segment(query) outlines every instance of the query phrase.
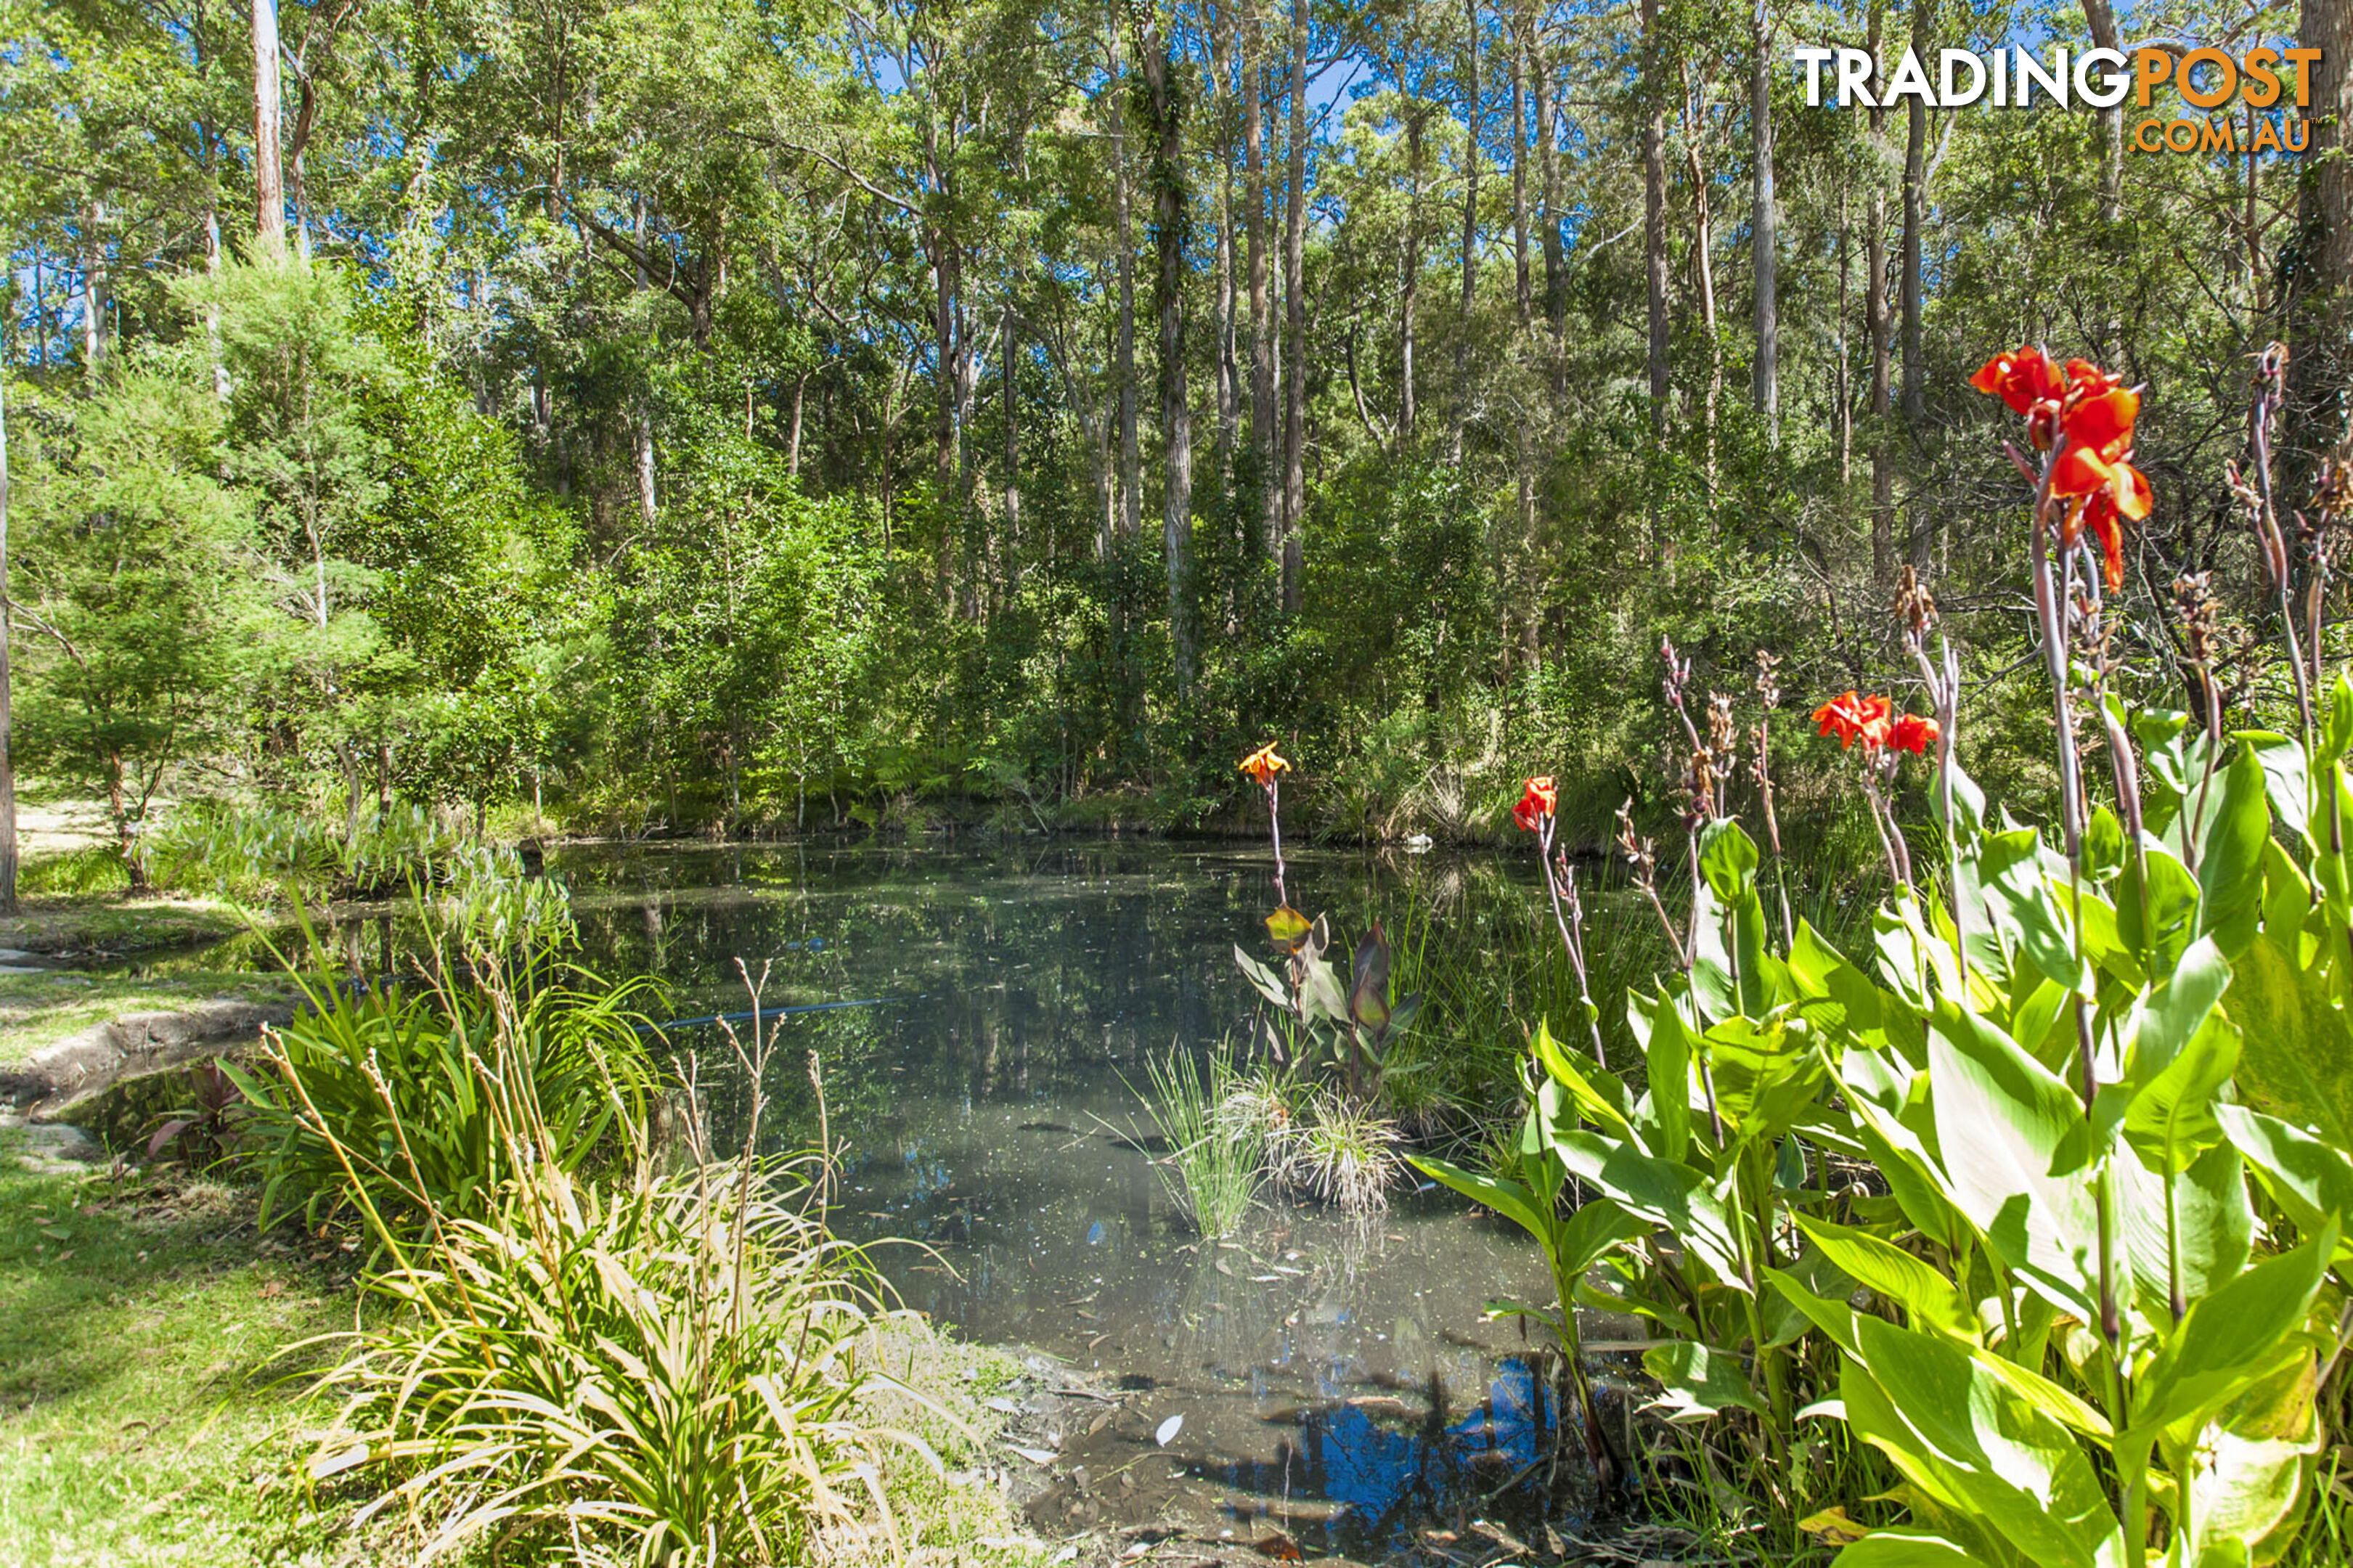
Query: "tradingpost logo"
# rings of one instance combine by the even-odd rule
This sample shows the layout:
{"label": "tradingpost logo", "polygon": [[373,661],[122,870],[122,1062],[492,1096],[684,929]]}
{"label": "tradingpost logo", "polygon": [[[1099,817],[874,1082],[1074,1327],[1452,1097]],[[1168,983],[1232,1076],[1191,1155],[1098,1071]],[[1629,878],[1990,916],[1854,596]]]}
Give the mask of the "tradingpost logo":
{"label": "tradingpost logo", "polygon": [[2257,47],[2238,55],[2215,47],[2187,48],[2168,44],[2140,46],[2128,52],[2099,47],[2074,52],[2061,45],[2042,54],[2019,45],[1985,51],[1939,48],[1934,77],[1915,51],[1907,48],[1891,73],[1883,74],[1871,51],[1851,47],[1798,47],[1792,56],[1805,75],[1807,105],[1823,107],[1826,86],[1835,107],[1884,108],[1916,100],[1933,108],[2023,109],[2043,105],[2115,110],[2129,97],[2140,111],[2159,108],[2158,92],[2168,86],[2203,119],[2146,113],[2127,131],[2126,144],[2138,153],[2301,153],[2310,145],[2310,120],[2286,109],[2309,110],[2313,70],[2322,53],[2315,47]]}

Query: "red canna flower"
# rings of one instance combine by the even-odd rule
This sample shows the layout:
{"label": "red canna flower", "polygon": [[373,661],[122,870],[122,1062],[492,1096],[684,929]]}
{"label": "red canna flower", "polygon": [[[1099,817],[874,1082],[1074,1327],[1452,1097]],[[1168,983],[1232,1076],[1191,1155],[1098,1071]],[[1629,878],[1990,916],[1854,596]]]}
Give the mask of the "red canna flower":
{"label": "red canna flower", "polygon": [[1240,760],[1238,767],[1262,787],[1269,786],[1279,773],[1291,770],[1291,763],[1275,752],[1275,742],[1271,742]]}
{"label": "red canna flower", "polygon": [[1886,697],[1876,695],[1862,696],[1852,689],[1823,704],[1811,714],[1820,726],[1818,734],[1840,739],[1842,748],[1850,748],[1859,741],[1868,749],[1875,749],[1888,742],[1892,721],[1891,708]]}
{"label": "red canna flower", "polygon": [[1932,718],[1907,713],[1896,718],[1893,726],[1889,744],[1897,749],[1921,755],[1938,742],[1941,732],[1939,723]]}
{"label": "red canna flower", "polygon": [[2087,525],[2101,542],[2105,582],[2112,592],[2123,584],[2121,522],[2146,518],[2153,506],[2153,493],[2146,475],[2129,462],[2139,401],[2137,393],[2115,387],[2115,378],[2091,365],[2084,385],[2098,388],[2088,395],[2072,395],[2061,417],[2061,426],[2069,442],[2052,470],[2051,494],[2072,500],[2061,524],[2062,546],[2072,549]]}
{"label": "red canna flower", "polygon": [[1513,820],[1525,831],[1538,832],[1543,821],[1553,816],[1556,806],[1556,781],[1552,775],[1538,775],[1526,778],[1524,795],[1512,810]]}
{"label": "red canna flower", "polygon": [[2066,377],[2044,351],[2032,345],[2022,345],[2017,351],[1994,356],[1972,376],[1970,385],[1981,392],[2000,396],[2014,413],[2027,416],[2038,404],[2060,399],[2066,390]]}

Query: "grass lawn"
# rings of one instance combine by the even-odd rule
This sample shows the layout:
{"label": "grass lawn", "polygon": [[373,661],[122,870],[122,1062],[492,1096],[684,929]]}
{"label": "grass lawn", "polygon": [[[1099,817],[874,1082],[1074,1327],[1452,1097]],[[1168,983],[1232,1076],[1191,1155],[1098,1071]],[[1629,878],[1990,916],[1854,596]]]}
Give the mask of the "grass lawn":
{"label": "grass lawn", "polygon": [[157,895],[133,898],[117,892],[80,895],[37,895],[22,898],[16,915],[0,917],[0,947],[58,955],[121,955],[229,937],[248,930],[247,919],[235,905],[214,900]]}
{"label": "grass lawn", "polygon": [[235,971],[208,971],[164,976],[137,976],[53,971],[28,974],[0,974],[0,1068],[21,1065],[37,1050],[86,1028],[133,1013],[181,1009],[212,1000],[266,1002],[291,1000],[294,989],[283,976]]}
{"label": "grass lawn", "polygon": [[105,1178],[37,1174],[19,1167],[13,1134],[0,1131],[0,1568],[249,1563],[333,1560],[302,1542],[295,1510],[270,1498],[307,1415],[301,1382],[280,1381],[301,1363],[275,1359],[286,1345],[350,1323],[352,1294],[334,1270],[345,1257],[330,1249],[320,1261],[256,1235],[249,1196],[202,1179],[117,1187]]}

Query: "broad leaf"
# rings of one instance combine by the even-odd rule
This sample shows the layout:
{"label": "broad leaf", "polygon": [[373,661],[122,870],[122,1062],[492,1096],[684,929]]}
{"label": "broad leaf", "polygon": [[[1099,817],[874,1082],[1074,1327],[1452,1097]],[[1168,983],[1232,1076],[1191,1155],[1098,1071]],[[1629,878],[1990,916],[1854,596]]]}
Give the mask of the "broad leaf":
{"label": "broad leaf", "polygon": [[2314,1131],[2335,1147],[2353,1150],[2353,1033],[2343,1009],[2329,1003],[2322,978],[2291,963],[2281,944],[2267,934],[2234,960],[2237,976],[2225,1005],[2244,1036],[2235,1078],[2242,1102]]}
{"label": "broad leaf", "polygon": [[2134,1390],[2133,1429],[2145,1441],[2165,1426],[2198,1415],[2231,1399],[2274,1371],[2291,1335],[2299,1331],[2327,1270],[2336,1239],[2333,1223],[2303,1247],[2263,1261],[2194,1303],[2153,1358]]}
{"label": "broad leaf", "polygon": [[1648,1350],[1642,1358],[1645,1370],[1662,1385],[1661,1394],[1641,1408],[1664,1411],[1670,1424],[1685,1424],[1713,1417],[1730,1408],[1743,1410],[1768,1418],[1770,1410],[1754,1390],[1735,1355],[1692,1342],[1681,1342]]}

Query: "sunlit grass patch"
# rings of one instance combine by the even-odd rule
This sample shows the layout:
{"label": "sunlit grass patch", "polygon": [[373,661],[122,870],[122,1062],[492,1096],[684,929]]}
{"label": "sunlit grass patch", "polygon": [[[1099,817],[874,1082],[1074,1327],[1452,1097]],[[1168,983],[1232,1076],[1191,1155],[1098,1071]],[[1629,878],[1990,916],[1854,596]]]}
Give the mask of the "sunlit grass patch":
{"label": "sunlit grass patch", "polygon": [[212,1183],[118,1188],[103,1179],[33,1174],[16,1164],[13,1134],[0,1131],[0,1568],[225,1565],[303,1559],[302,1541],[318,1534],[284,1504],[278,1456],[316,1412],[282,1376],[300,1366],[279,1359],[284,1346],[348,1320],[349,1302],[310,1259],[254,1234],[250,1196]]}

